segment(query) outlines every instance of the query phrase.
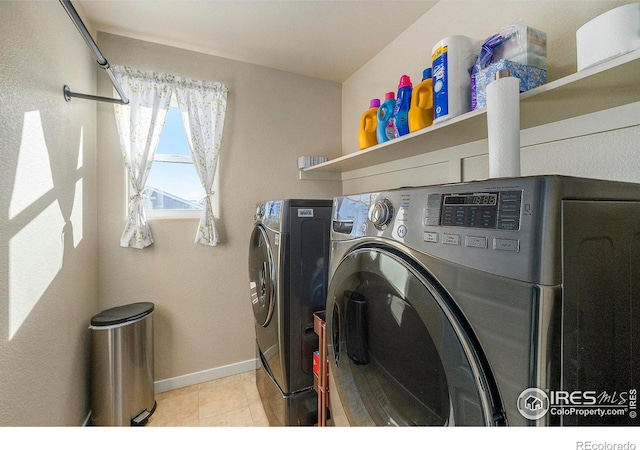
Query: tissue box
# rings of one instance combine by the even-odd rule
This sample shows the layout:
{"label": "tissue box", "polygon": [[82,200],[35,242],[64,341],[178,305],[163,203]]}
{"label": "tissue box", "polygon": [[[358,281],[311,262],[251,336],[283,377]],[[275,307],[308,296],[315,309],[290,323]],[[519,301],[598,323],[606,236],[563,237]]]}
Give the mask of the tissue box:
{"label": "tissue box", "polygon": [[542,85],[546,83],[546,71],[538,68],[507,60],[500,60],[479,71],[471,76],[471,88],[472,110],[480,108],[486,107],[486,86],[491,82],[495,80],[495,75],[499,70],[508,69],[511,75],[520,80],[520,91],[521,93]]}
{"label": "tissue box", "polygon": [[507,36],[507,39],[495,47],[492,60],[495,62],[503,59],[519,63],[520,64],[546,70],[546,65],[547,43],[546,33],[527,26],[517,25],[512,25],[500,31],[503,36]]}

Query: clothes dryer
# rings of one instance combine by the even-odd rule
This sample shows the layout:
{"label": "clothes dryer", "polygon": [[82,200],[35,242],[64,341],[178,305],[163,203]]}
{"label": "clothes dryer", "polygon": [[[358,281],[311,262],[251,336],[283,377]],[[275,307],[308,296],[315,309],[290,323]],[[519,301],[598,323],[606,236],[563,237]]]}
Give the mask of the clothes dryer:
{"label": "clothes dryer", "polygon": [[256,381],[260,396],[271,425],[314,425],[317,421],[317,395],[313,389],[313,353],[318,347],[318,339],[313,326],[313,313],[325,309],[329,257],[331,200],[288,199],[263,202],[257,205],[249,251],[249,274],[251,301],[255,322],[257,352],[261,365],[257,372]]}
{"label": "clothes dryer", "polygon": [[640,185],[556,176],[537,176],[394,190],[334,198],[332,217],[330,282],[326,305],[331,404],[335,425],[640,425],[637,415],[637,390],[640,385],[640,326]]}

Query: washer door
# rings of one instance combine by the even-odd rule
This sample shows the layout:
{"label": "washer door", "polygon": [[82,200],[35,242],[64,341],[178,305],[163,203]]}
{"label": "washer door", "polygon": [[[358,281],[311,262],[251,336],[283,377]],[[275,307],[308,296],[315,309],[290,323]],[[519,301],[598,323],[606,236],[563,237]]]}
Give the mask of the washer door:
{"label": "washer door", "polygon": [[260,225],[256,225],[252,233],[251,237],[249,253],[249,273],[251,301],[255,319],[257,325],[264,327],[268,325],[271,319],[276,301],[275,297],[276,289],[275,279],[276,270],[271,248],[266,230]]}
{"label": "washer door", "polygon": [[341,404],[351,425],[494,425],[493,411],[497,410],[491,401],[490,386],[477,352],[451,300],[434,279],[407,256],[392,249],[367,247],[352,251],[338,265],[331,280],[327,299],[329,360]]}

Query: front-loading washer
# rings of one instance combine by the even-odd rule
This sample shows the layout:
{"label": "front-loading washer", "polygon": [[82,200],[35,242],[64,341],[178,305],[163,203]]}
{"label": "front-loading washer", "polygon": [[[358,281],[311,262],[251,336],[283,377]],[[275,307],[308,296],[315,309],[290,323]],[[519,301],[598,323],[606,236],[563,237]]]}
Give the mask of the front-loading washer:
{"label": "front-loading washer", "polygon": [[326,306],[332,416],[336,425],[638,425],[636,399],[640,369],[640,276],[640,185],[557,176],[534,176],[415,188],[335,197],[332,214],[330,281]]}
{"label": "front-loading washer", "polygon": [[313,313],[325,309],[329,257],[331,200],[299,199],[288,199],[262,202],[257,205],[249,250],[249,265],[250,297],[255,320],[256,345],[260,366],[256,374],[256,383],[270,426],[313,425],[317,422],[317,395],[313,388],[313,354],[318,348],[318,339],[313,326]]}

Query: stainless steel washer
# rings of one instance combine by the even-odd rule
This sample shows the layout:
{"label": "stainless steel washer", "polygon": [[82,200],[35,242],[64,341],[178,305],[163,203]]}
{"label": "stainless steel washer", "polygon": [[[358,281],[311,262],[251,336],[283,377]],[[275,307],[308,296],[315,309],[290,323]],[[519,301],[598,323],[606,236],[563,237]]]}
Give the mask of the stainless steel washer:
{"label": "stainless steel washer", "polygon": [[[327,300],[327,318],[332,412],[336,425],[597,425],[637,424],[635,400],[640,366],[640,326],[640,185],[556,176],[538,176],[394,190],[335,198],[332,215],[330,283]],[[583,414],[588,408],[603,407],[611,413],[603,416]]]}
{"label": "stainless steel washer", "polygon": [[264,202],[257,205],[249,251],[249,273],[251,302],[254,314],[257,350],[261,365],[256,378],[258,390],[268,418],[271,425],[314,425],[317,421],[317,395],[313,388],[313,353],[318,347],[318,338],[313,329],[313,313],[325,309],[329,254],[331,200],[288,199]]}

